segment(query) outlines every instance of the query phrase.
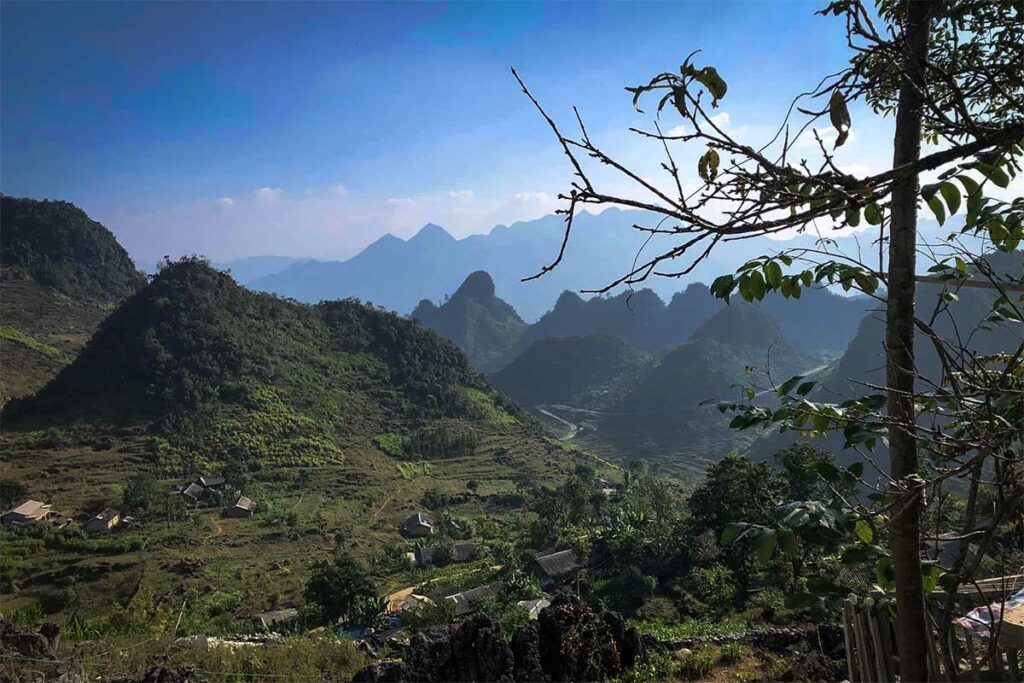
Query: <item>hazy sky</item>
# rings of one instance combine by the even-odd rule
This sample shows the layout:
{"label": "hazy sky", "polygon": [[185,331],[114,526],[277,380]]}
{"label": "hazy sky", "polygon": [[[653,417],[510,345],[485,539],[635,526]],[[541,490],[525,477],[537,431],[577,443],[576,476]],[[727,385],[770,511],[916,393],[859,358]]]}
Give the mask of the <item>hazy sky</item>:
{"label": "hazy sky", "polygon": [[[148,261],[164,254],[198,253],[221,259],[268,253],[325,258],[345,257],[388,231],[406,237],[431,220],[458,236],[489,230],[493,225],[550,214],[570,174],[558,147],[508,72],[513,64],[550,111],[568,124],[573,104],[580,106],[593,136],[636,163],[652,161],[656,150],[629,137],[624,128],[641,122],[623,88],[677,67],[688,52],[700,48],[699,64],[715,64],[731,86],[721,110],[731,126],[755,136],[779,121],[791,97],[846,61],[841,24],[813,14],[824,3],[768,2],[396,4],[320,3],[5,3],[0,4],[2,115],[0,189],[10,195],[71,200],[111,228],[134,256]],[[888,122],[868,122],[854,110],[855,136],[839,160],[855,170],[884,164],[889,151],[871,140],[888,141]]]}

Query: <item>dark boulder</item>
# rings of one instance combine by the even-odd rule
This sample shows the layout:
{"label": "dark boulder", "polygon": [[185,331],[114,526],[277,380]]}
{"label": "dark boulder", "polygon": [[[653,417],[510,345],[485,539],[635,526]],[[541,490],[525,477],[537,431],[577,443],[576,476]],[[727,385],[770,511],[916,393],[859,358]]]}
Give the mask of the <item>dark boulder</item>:
{"label": "dark boulder", "polygon": [[560,597],[540,613],[538,620],[520,627],[513,635],[510,644],[506,641],[499,625],[486,615],[476,615],[463,621],[414,636],[405,650],[402,661],[375,665],[359,672],[353,680],[358,683],[386,683],[405,681],[426,683],[476,681],[484,682],[599,681],[614,678],[632,666],[642,655],[641,639],[635,629],[629,628],[617,613],[597,612],[573,597]]}
{"label": "dark boulder", "polygon": [[545,677],[540,658],[540,648],[539,629],[536,621],[530,621],[514,633],[511,642],[511,647],[513,655],[515,680],[520,683],[533,683],[537,681],[543,681]]}

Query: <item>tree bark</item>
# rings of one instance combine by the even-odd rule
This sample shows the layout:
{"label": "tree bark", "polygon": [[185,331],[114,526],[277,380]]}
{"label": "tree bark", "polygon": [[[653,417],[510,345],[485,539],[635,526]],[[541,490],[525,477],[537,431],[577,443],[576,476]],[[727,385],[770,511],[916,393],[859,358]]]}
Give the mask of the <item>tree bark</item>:
{"label": "tree bark", "polygon": [[[900,678],[904,682],[928,681],[927,648],[927,630],[921,571],[920,523],[923,505],[923,488],[916,485],[915,478],[919,471],[916,439],[911,425],[915,422],[914,394],[915,384],[914,342],[916,242],[919,178],[916,173],[899,179],[893,184],[888,255],[889,259],[886,326],[887,410],[895,425],[889,428],[890,470],[895,482],[892,492],[896,503],[893,509],[890,546],[893,561],[898,615],[897,632]],[[896,119],[893,168],[918,161],[921,150],[923,96],[925,85],[924,63],[927,57],[932,0],[907,0],[904,4],[902,75]]]}

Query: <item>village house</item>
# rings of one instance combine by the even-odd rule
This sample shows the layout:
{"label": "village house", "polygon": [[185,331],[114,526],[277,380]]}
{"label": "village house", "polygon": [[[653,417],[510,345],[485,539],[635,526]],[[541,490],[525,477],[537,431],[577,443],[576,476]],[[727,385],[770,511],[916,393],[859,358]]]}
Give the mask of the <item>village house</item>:
{"label": "village house", "polygon": [[[469,542],[455,543],[450,550],[450,562],[456,564],[468,562],[476,558],[477,554],[477,544]],[[416,565],[422,567],[430,566],[438,562],[439,550],[438,546],[422,546],[414,549],[411,562]]]}
{"label": "village house", "polygon": [[255,506],[252,500],[245,496],[239,496],[234,505],[224,511],[224,516],[229,517],[234,517],[239,518],[252,516],[254,512]]}
{"label": "village house", "polygon": [[49,524],[54,528],[58,530],[63,529],[73,523],[72,519],[63,515],[55,514],[48,519]]}
{"label": "village house", "polygon": [[478,553],[477,544],[469,542],[455,543],[452,548],[452,563],[464,563],[476,559]]}
{"label": "village house", "polygon": [[202,497],[205,490],[201,485],[195,483],[191,483],[180,493],[187,501],[195,504],[199,502]]}
{"label": "village house", "polygon": [[203,476],[199,478],[199,484],[203,487],[207,489],[217,490],[224,486],[227,480],[221,475],[213,475]]}
{"label": "village house", "polygon": [[526,611],[529,620],[537,620],[540,612],[551,604],[547,599],[539,598],[541,599],[524,600],[517,602],[517,606]]}
{"label": "village house", "polygon": [[561,551],[536,556],[530,567],[531,572],[539,581],[542,588],[547,588],[568,577],[581,567],[580,558],[574,550],[569,549]]}
{"label": "village house", "polygon": [[434,532],[435,522],[434,518],[424,513],[416,513],[406,519],[403,525],[403,529],[406,535],[413,537],[424,537],[432,535]]}
{"label": "village house", "polygon": [[278,628],[285,627],[298,621],[300,617],[300,614],[294,603],[289,602],[278,606],[271,610],[255,615],[254,620],[256,628],[266,631],[270,631]]}
{"label": "village house", "polygon": [[17,527],[29,526],[38,522],[46,521],[54,514],[50,505],[34,500],[28,500],[20,505],[4,513],[0,520],[4,524]]}
{"label": "village house", "polygon": [[102,511],[85,522],[85,530],[91,533],[106,532],[117,526],[120,520],[120,512],[111,508],[107,508]]}
{"label": "village house", "polygon": [[461,617],[476,611],[480,602],[484,599],[497,596],[504,587],[504,583],[500,581],[493,583],[462,591],[445,597],[444,600],[451,602],[454,606],[454,617]]}

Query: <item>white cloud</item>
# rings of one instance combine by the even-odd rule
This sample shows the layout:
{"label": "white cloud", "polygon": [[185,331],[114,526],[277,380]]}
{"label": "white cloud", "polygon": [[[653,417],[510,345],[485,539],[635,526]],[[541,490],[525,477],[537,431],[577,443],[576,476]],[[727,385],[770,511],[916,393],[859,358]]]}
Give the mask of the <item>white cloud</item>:
{"label": "white cloud", "polygon": [[680,124],[664,132],[665,136],[675,137],[687,135],[691,132],[685,125]]}
{"label": "white cloud", "polygon": [[407,197],[394,197],[386,199],[386,203],[389,205],[396,206],[410,206],[414,204],[414,199]]}
{"label": "white cloud", "polygon": [[[819,145],[814,135],[815,130],[828,151],[834,148],[834,142],[839,133],[832,127],[824,128],[809,130],[800,135],[795,142],[793,146],[799,149],[819,149]],[[846,144],[848,145],[857,141],[858,137],[855,131],[851,129]]]}
{"label": "white cloud", "polygon": [[221,197],[216,199],[214,203],[218,206],[224,208],[229,208],[234,206],[235,201],[230,197]]}
{"label": "white cloud", "polygon": [[714,124],[720,128],[728,127],[731,123],[731,117],[729,113],[724,111],[709,118]]}
{"label": "white cloud", "polygon": [[263,202],[270,203],[275,203],[280,200],[283,194],[283,190],[281,188],[269,187],[262,187],[255,190],[254,194],[257,199]]}
{"label": "white cloud", "polygon": [[330,193],[336,196],[348,196],[349,192],[348,188],[342,184],[336,184],[330,188]]}
{"label": "white cloud", "polygon": [[548,193],[542,192],[519,192],[514,195],[516,200],[521,203],[545,203],[551,201],[551,197]]}
{"label": "white cloud", "polygon": [[474,195],[473,190],[456,190],[454,191],[449,191],[448,196],[453,199],[461,201],[465,201],[473,199]]}

